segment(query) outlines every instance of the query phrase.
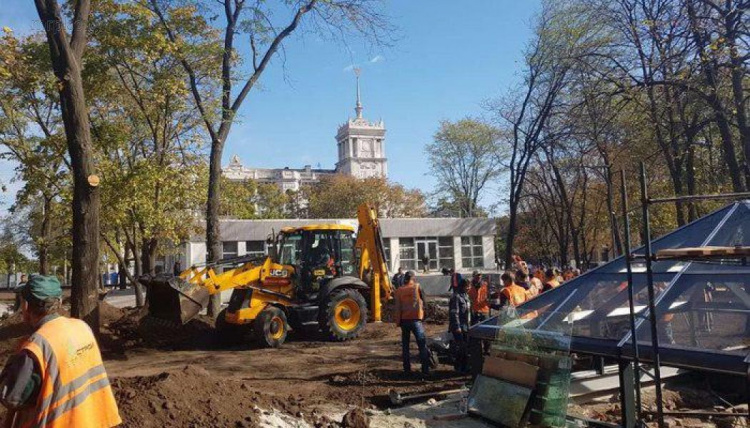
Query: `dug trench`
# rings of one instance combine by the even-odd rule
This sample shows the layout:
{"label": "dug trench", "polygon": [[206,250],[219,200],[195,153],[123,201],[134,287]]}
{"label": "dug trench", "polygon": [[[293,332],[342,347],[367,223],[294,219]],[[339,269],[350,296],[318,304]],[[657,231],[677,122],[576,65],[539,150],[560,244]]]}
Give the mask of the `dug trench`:
{"label": "dug trench", "polygon": [[[151,320],[142,309],[116,309],[105,303],[100,303],[101,329],[99,341],[125,427],[161,427],[257,426],[261,424],[283,426],[286,419],[290,427],[303,420],[310,426],[345,426],[361,420],[362,410],[389,408],[388,391],[392,388],[404,393],[428,392],[461,387],[469,378],[455,374],[449,366],[440,366],[428,380],[403,374],[400,353],[400,330],[391,322],[369,323],[360,338],[344,343],[329,342],[314,334],[292,334],[280,349],[267,349],[245,344],[229,348],[219,345],[210,318],[200,317],[181,327],[162,325]],[[17,342],[29,331],[17,314],[0,322],[0,357],[4,361],[14,350]],[[443,323],[426,323],[427,336],[442,333],[447,328]],[[346,419],[341,416],[352,408],[360,410]],[[417,370],[420,364],[414,360],[413,365]],[[334,417],[332,408],[340,410]]]}

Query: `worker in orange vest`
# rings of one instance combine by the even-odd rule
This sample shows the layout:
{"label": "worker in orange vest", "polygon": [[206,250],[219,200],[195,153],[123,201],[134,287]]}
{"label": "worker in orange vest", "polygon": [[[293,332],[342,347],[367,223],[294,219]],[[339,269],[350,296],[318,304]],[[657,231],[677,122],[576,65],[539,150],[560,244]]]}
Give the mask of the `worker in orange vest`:
{"label": "worker in orange vest", "polygon": [[11,357],[0,375],[0,402],[9,410],[5,426],[13,427],[82,428],[105,428],[118,425],[122,423],[96,340],[89,326],[81,320],[64,317],[57,314],[62,294],[60,283],[56,277],[33,275],[21,290],[22,308],[24,322],[35,328],[35,332],[21,343],[16,354]]}
{"label": "worker in orange vest", "polygon": [[501,306],[507,306],[509,305],[515,307],[527,301],[527,293],[524,288],[516,284],[514,274],[511,272],[505,272],[501,277],[504,287],[500,292]]}
{"label": "worker in orange vest", "polygon": [[545,279],[543,289],[544,292],[548,291],[557,287],[561,284],[556,279],[555,269],[547,269],[545,273]]}
{"label": "worker in orange vest", "polygon": [[404,276],[404,284],[396,290],[394,294],[395,306],[395,321],[397,326],[401,327],[402,335],[402,355],[403,369],[405,373],[410,373],[411,369],[410,352],[409,348],[411,335],[413,334],[418,347],[422,371],[425,375],[429,374],[430,364],[430,355],[426,345],[426,340],[424,327],[422,323],[424,316],[424,297],[421,289],[419,285],[415,280],[416,273],[410,270]]}
{"label": "worker in orange vest", "polygon": [[471,305],[471,325],[473,325],[484,321],[489,318],[490,310],[489,300],[490,296],[489,286],[487,282],[478,271],[474,271],[470,286],[468,293]]}

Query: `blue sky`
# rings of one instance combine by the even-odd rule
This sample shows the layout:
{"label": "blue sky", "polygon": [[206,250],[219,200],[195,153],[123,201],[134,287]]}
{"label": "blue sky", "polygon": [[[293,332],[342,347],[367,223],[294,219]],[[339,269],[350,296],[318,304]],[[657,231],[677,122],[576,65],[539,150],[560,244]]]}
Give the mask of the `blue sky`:
{"label": "blue sky", "polygon": [[[386,11],[399,31],[394,46],[387,48],[371,48],[360,40],[350,40],[344,45],[322,40],[311,34],[293,36],[286,45],[286,62],[274,61],[261,79],[261,86],[249,96],[240,112],[240,121],[234,126],[224,152],[224,163],[236,153],[247,166],[270,167],[301,167],[307,164],[331,169],[336,161],[336,144],[334,138],[338,126],[354,114],[355,80],[350,65],[355,64],[362,68],[361,86],[365,117],[371,120],[384,119],[387,129],[386,146],[390,180],[430,193],[435,185],[424,156],[424,144],[429,143],[441,120],[482,115],[481,101],[496,96],[518,82],[522,52],[531,35],[529,24],[539,8],[539,0],[389,0]],[[39,26],[32,0],[2,0],[3,6],[0,10],[0,27],[8,26],[21,34]],[[0,181],[7,183],[12,172],[8,163],[0,163]],[[11,191],[0,196],[1,211],[12,201]]]}

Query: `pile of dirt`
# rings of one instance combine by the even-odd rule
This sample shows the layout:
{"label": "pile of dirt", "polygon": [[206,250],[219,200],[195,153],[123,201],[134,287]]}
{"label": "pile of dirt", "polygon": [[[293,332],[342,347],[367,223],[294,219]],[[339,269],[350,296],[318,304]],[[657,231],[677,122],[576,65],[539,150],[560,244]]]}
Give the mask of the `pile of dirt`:
{"label": "pile of dirt", "polygon": [[21,312],[16,312],[5,317],[0,323],[0,362],[4,362],[7,357],[13,353],[14,353],[21,339],[31,334],[34,330],[24,322]]}
{"label": "pile of dirt", "polygon": [[197,317],[184,325],[177,325],[169,323],[150,317],[147,307],[119,309],[103,302],[100,306],[100,312],[102,327],[101,346],[104,352],[121,353],[129,349],[140,347],[170,350],[195,349],[203,349],[211,347],[215,344],[213,322],[210,318],[202,316]]}
{"label": "pile of dirt", "polygon": [[426,323],[437,324],[444,324],[448,322],[449,314],[448,308],[442,306],[436,302],[432,301],[427,301],[424,308],[425,316],[424,320]]}
{"label": "pile of dirt", "polygon": [[[144,377],[124,377],[113,379],[112,384],[124,427],[193,427],[197,428],[221,426],[234,427],[252,427],[271,424],[275,426],[297,426],[303,422],[316,427],[337,427],[342,425],[322,414],[312,403],[308,404],[305,398],[300,395],[277,395],[270,391],[255,390],[251,383],[237,378],[218,377],[195,365],[188,365],[181,369],[164,372],[157,375]],[[352,415],[349,420],[362,422],[362,418]],[[343,425],[360,428],[368,425]]]}

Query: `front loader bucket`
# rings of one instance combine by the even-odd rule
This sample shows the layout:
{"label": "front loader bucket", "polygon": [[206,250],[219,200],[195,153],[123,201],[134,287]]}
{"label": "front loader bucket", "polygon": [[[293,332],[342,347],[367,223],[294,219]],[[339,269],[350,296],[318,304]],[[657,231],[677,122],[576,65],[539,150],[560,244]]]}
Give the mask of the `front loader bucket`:
{"label": "front loader bucket", "polygon": [[178,277],[161,274],[162,275],[140,277],[140,282],[147,287],[147,296],[149,313],[152,317],[165,320],[173,323],[184,324],[194,318],[201,310],[207,306],[210,296],[208,290],[203,286],[192,284]]}

